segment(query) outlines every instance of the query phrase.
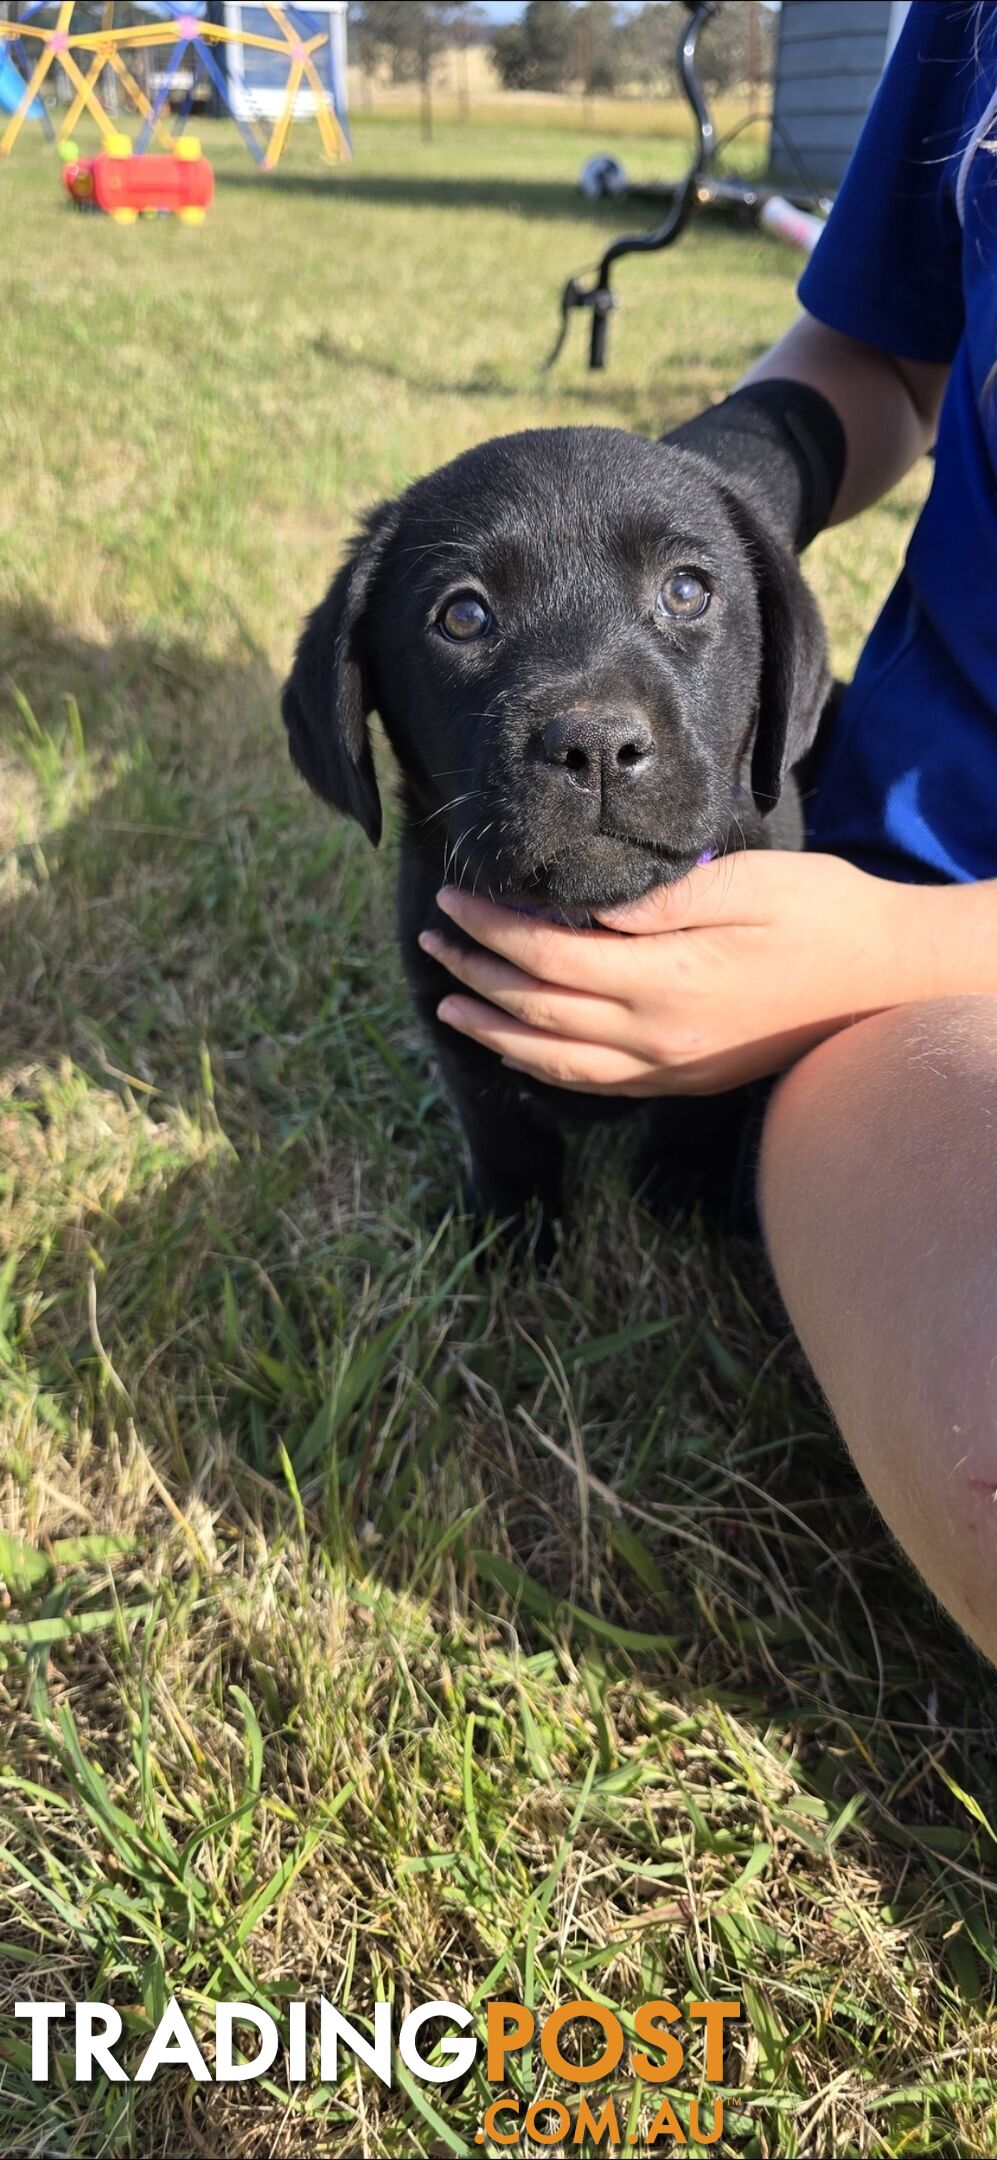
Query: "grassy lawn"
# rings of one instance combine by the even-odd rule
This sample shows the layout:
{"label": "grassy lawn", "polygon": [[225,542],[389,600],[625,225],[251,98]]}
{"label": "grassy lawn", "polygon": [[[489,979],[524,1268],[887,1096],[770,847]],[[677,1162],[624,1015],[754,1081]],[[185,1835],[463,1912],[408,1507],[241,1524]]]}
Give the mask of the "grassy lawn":
{"label": "grassy lawn", "polygon": [[[146,2086],[74,2083],[71,2054],[35,2088],[15,1998],[109,1999],[125,2012],[129,2067],[171,1993],[200,2029],[213,1998],[327,1996],[362,2021],[375,2000],[606,1999],[740,1997],[722,2150],[740,2155],[990,2153],[997,2149],[993,1679],[927,1599],[877,1521],[815,1394],[757,1254],[679,1223],[668,1231],[629,1205],[616,1143],[585,1142],[586,1199],[549,1279],[480,1273],[457,1221],[455,1123],[409,1012],[392,944],[391,863],[325,814],[289,769],[275,700],[299,618],[319,596],[360,507],[483,436],[541,422],[609,422],[653,433],[721,391],[790,318],[798,260],[772,242],[701,223],[667,259],[622,266],[609,373],[587,375],[580,322],[557,374],[538,378],[564,276],[590,263],[619,213],[585,206],[572,187],[592,132],[445,124],[423,145],[416,120],[361,119],[353,170],[328,176],[304,144],[278,179],[260,183],[226,132],[209,141],[220,193],[201,233],[164,221],[122,230],[64,208],[53,158],[25,141],[1,175],[6,353],[0,424],[0,1350],[4,1611],[0,1632],[0,2152],[161,2155],[474,2153],[484,2086],[382,2088],[349,2066],[337,2086],[193,2085],[181,2069]],[[924,474],[852,529],[819,541],[811,563],[844,670],[896,571]],[[682,148],[637,137],[625,154],[643,177],[678,169]],[[655,2098],[618,2079],[635,2133]]]}

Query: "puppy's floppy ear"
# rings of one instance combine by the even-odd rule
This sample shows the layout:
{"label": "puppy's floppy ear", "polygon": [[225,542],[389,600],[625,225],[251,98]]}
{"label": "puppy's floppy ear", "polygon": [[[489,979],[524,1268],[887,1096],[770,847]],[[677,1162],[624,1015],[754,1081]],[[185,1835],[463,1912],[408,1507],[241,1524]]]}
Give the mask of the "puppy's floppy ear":
{"label": "puppy's floppy ear", "polygon": [[373,581],[398,522],[401,505],[389,501],[370,511],[348,561],[341,568],[324,600],[307,619],[280,702],[292,760],[315,791],[336,809],[356,819],[375,846],[381,836],[382,816],[367,719],[376,699],[364,653],[363,620]]}
{"label": "puppy's floppy ear", "polygon": [[751,784],[755,805],[762,816],[775,808],[786,774],[811,746],[831,684],[823,626],[817,605],[805,583],[790,545],[773,531],[749,497],[724,488],[725,504],[747,549],[756,576],[762,635],[762,650],[756,727],[751,764]]}

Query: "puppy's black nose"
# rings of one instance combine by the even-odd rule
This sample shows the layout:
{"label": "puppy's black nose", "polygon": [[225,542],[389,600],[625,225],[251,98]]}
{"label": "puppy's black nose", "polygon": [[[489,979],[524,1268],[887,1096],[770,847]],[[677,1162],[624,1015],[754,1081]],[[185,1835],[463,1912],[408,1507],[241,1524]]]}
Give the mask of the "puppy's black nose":
{"label": "puppy's black nose", "polygon": [[543,754],[547,763],[564,769],[566,776],[582,788],[604,787],[618,780],[638,777],[654,757],[654,740],[646,724],[633,715],[599,718],[575,712],[557,716],[547,722],[542,733]]}

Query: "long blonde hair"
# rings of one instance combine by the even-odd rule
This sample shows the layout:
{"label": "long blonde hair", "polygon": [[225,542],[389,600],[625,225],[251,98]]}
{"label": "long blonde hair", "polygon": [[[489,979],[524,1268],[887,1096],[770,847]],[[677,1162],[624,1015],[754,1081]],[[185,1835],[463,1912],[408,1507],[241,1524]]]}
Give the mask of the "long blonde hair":
{"label": "long blonde hair", "polygon": [[[997,125],[997,83],[980,118],[961,152],[955,187],[955,202],[960,225],[964,225],[966,192],[971,165],[982,147],[997,155],[997,133],[991,134]],[[982,68],[982,27],[988,16],[987,0],[975,0],[973,31],[973,55],[976,66]],[[990,21],[995,20],[995,14],[990,12]],[[989,0],[992,11],[993,0]]]}
{"label": "long blonde hair", "polygon": [[[955,201],[960,227],[965,224],[965,199],[970,170],[976,156],[982,148],[997,156],[997,84],[960,155],[955,190]],[[976,0],[973,29],[973,57],[977,66],[982,67],[981,45],[983,24],[988,14],[987,0]],[[989,369],[980,394],[979,408],[997,392],[997,359]],[[995,21],[994,0],[990,0],[990,21]]]}

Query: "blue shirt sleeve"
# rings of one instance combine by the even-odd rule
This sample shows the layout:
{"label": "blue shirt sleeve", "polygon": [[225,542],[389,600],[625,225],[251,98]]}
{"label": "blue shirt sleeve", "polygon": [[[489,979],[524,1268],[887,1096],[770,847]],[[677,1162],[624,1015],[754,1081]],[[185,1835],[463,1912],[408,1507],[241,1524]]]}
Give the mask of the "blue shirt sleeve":
{"label": "blue shirt sleeve", "polygon": [[828,223],[797,289],[805,309],[828,326],[901,357],[941,363],[952,361],[964,327],[961,231],[955,203],[955,183],[975,78],[974,23],[979,15],[971,0],[914,0],[846,172]]}

